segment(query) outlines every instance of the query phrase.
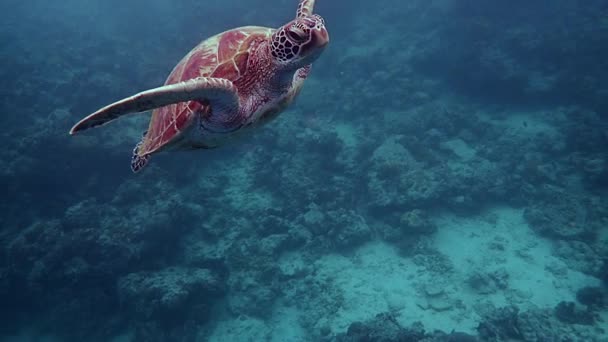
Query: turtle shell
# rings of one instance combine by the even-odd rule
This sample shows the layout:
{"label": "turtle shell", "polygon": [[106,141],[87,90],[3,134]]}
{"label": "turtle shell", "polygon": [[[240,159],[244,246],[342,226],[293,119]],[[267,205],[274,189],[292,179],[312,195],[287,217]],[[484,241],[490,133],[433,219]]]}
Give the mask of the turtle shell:
{"label": "turtle shell", "polygon": [[[166,80],[165,85],[177,83],[200,77],[212,77],[228,79],[234,83],[238,89],[240,79],[245,75],[251,54],[258,44],[268,39],[272,34],[274,30],[269,28],[253,26],[247,26],[226,31],[205,40],[188,53],[175,67]],[[203,113],[208,110],[208,104],[195,101],[189,101],[170,105],[153,110],[150,124],[137,154],[143,156],[159,150],[167,145],[177,141],[182,131],[186,129],[195,117],[195,113]]]}

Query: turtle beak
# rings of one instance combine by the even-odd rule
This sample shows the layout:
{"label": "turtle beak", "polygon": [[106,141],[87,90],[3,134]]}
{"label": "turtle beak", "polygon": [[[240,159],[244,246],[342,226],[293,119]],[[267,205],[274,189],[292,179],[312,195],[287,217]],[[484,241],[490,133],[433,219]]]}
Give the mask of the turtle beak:
{"label": "turtle beak", "polygon": [[329,42],[329,36],[327,31],[325,27],[323,26],[319,29],[317,29],[313,30],[312,35],[312,40],[315,47],[321,48],[325,47]]}
{"label": "turtle beak", "polygon": [[301,56],[305,57],[308,63],[312,62],[322,53],[329,42],[329,36],[327,31],[323,25],[319,27],[313,28],[310,33],[310,38],[305,44],[301,46],[300,53]]}

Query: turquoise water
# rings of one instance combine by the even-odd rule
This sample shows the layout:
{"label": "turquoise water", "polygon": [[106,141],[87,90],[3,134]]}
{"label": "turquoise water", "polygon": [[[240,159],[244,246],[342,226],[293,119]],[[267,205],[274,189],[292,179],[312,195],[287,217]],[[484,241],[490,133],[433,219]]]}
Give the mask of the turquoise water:
{"label": "turquoise water", "polygon": [[0,183],[3,195],[0,205],[0,341],[608,341],[608,84],[608,3],[597,0],[514,1],[504,4],[469,0],[361,2],[318,0],[314,11],[323,16],[332,41],[314,65],[296,102],[271,123],[222,148],[157,154],[145,171],[134,175],[129,167],[133,147],[147,128],[150,113],[124,117],[104,127],[69,136],[71,125],[99,108],[143,90],[161,86],[177,62],[203,39],[228,29],[251,24],[276,28],[294,18],[298,1],[76,1],[3,1],[0,5],[1,114]]}

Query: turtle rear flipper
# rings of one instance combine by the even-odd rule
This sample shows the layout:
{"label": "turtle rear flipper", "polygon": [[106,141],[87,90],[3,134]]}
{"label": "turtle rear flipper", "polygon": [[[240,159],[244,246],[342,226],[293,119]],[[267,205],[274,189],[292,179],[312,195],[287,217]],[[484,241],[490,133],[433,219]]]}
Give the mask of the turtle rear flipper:
{"label": "turtle rear flipper", "polygon": [[123,115],[142,112],[176,103],[195,100],[208,100],[214,103],[222,104],[228,107],[238,105],[239,101],[237,89],[231,81],[222,78],[201,77],[190,80],[147,90],[109,105],[86,117],[73,126],[69,133],[73,135],[77,132],[105,124]]}
{"label": "turtle rear flipper", "polygon": [[151,154],[140,155],[139,150],[143,144],[145,138],[148,131],[145,131],[142,135],[142,139],[137,143],[132,152],[131,165],[131,170],[135,173],[137,173],[143,169],[147,164],[150,158]]}
{"label": "turtle rear flipper", "polygon": [[132,153],[131,164],[131,170],[135,173],[137,173],[143,169],[147,164],[149,160],[151,155],[149,154],[143,155],[139,155],[139,151],[140,145],[141,147],[143,143],[143,139],[135,146]]}

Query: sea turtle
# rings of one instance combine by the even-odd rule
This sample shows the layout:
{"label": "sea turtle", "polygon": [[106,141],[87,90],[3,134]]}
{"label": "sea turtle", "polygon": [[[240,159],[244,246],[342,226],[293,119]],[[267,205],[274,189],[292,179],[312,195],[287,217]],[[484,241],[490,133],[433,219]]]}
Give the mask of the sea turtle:
{"label": "sea turtle", "polygon": [[254,26],[241,27],[226,31],[205,40],[188,53],[175,67],[162,87],[147,90],[109,105],[84,118],[72,127],[70,134],[105,124],[123,115],[153,110],[149,126],[142,139],[134,148],[131,163],[132,170],[138,173],[148,162],[151,154],[162,151],[215,148],[241,134],[274,118],[292,102],[299,92],[310,71],[311,63],[319,57],[330,40],[322,17],[313,13],[315,0],[300,0],[295,19],[276,29]]}

